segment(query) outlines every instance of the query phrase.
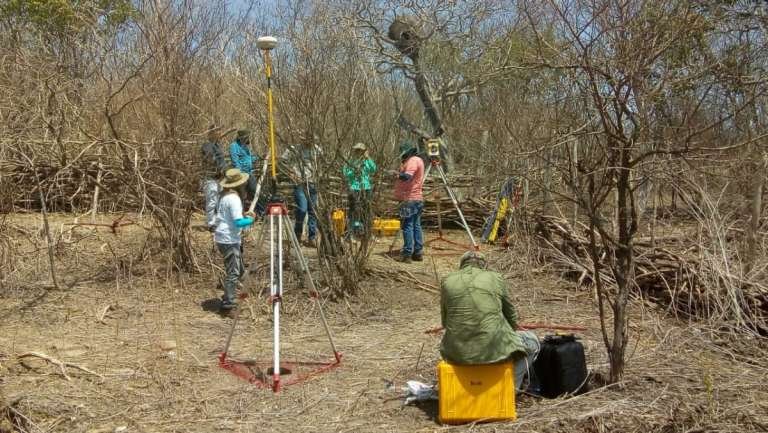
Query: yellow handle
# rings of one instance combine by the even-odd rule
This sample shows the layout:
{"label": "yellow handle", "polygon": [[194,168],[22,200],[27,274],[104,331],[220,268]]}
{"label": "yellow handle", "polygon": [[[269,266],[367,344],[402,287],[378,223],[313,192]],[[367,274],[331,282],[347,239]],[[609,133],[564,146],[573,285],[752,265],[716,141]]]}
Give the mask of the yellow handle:
{"label": "yellow handle", "polygon": [[276,165],[276,150],[274,130],[273,101],[271,82],[271,59],[269,50],[264,50],[265,62],[265,72],[267,80],[267,102],[268,114],[269,136],[271,175],[273,180],[276,180],[277,176]]}

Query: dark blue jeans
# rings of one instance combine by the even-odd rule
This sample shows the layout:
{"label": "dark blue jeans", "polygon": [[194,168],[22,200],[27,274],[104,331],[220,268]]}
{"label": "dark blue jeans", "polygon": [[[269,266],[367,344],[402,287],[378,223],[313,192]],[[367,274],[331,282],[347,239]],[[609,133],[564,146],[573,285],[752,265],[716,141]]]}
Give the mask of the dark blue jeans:
{"label": "dark blue jeans", "polygon": [[315,186],[310,184],[308,189],[309,191],[309,202],[307,198],[307,185],[298,185],[294,187],[295,213],[294,211],[295,222],[294,231],[298,240],[301,240],[303,229],[305,216],[309,213],[308,222],[308,239],[313,240],[316,236],[317,221],[315,211],[317,204],[317,192]]}
{"label": "dark blue jeans", "polygon": [[423,210],[423,201],[405,201],[400,204],[399,213],[404,244],[401,250],[401,256],[406,257],[414,255],[421,255],[423,248],[423,236],[421,226],[421,217]]}

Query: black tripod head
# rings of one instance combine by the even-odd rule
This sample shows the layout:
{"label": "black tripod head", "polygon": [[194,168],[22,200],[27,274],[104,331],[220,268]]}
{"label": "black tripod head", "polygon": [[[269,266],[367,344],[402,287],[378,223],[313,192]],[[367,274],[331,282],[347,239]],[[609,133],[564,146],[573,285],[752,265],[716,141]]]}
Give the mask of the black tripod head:
{"label": "black tripod head", "polygon": [[284,203],[284,199],[280,193],[278,189],[278,182],[276,177],[272,177],[270,181],[270,196],[269,203]]}

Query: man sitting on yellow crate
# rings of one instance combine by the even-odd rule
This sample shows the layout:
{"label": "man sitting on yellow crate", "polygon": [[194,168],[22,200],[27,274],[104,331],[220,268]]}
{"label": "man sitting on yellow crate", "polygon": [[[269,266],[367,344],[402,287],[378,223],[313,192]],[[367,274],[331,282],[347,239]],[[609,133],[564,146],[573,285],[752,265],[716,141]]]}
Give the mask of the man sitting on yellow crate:
{"label": "man sitting on yellow crate", "polygon": [[445,330],[441,344],[441,355],[447,361],[453,364],[475,365],[496,363],[510,360],[514,362],[515,372],[515,386],[518,391],[525,390],[527,386],[526,379],[540,348],[537,336],[531,331],[517,331],[517,314],[515,308],[510,301],[505,282],[501,274],[486,269],[486,259],[480,252],[469,251],[461,257],[459,270],[448,274],[443,280],[441,286],[441,313],[442,325]]}

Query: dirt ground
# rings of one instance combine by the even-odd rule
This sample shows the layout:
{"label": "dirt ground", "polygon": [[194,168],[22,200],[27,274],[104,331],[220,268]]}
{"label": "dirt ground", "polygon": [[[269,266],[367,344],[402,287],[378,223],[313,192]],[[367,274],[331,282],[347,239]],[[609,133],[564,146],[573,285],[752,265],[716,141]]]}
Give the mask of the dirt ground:
{"label": "dirt ground", "polygon": [[[42,223],[36,216],[13,216],[9,226],[15,240],[8,253],[17,261],[15,269],[5,275],[0,300],[0,433],[9,428],[11,418],[29,432],[422,432],[463,431],[498,432],[733,432],[768,431],[768,346],[765,342],[715,333],[698,324],[674,318],[661,307],[636,299],[632,301],[631,343],[625,380],[610,386],[594,386],[589,393],[569,399],[541,400],[523,395],[517,402],[518,420],[513,422],[442,427],[437,421],[437,403],[403,406],[401,395],[406,380],[434,381],[440,337],[424,333],[439,324],[439,305],[432,259],[410,265],[400,264],[383,255],[391,240],[382,239],[372,260],[372,268],[410,271],[409,282],[397,282],[380,271],[371,275],[356,298],[323,304],[344,360],[339,368],[274,394],[244,382],[216,365],[232,320],[211,309],[220,294],[216,287],[220,257],[212,251],[209,233],[195,232],[195,247],[201,272],[179,273],[167,269],[156,241],[147,240],[149,232],[135,224],[121,228],[113,235],[107,227],[72,226],[73,216],[55,216],[51,225],[57,239],[56,258],[61,290],[51,288]],[[606,373],[607,361],[591,292],[524,258],[522,251],[503,252],[488,248],[492,265],[507,274],[510,291],[523,321],[583,325],[590,329],[582,333],[591,372]],[[331,360],[332,354],[320,324],[317,309],[302,290],[288,284],[283,319],[284,356],[288,359]],[[268,359],[271,355],[271,323],[267,301],[253,296],[242,303],[241,321],[232,343],[231,355],[245,359]],[[439,275],[455,268],[458,255],[433,257]],[[62,368],[37,357],[21,356],[33,351],[73,365]],[[103,216],[102,222],[111,223],[113,216]],[[4,410],[3,399],[15,409]],[[304,249],[312,261],[315,252]]]}

